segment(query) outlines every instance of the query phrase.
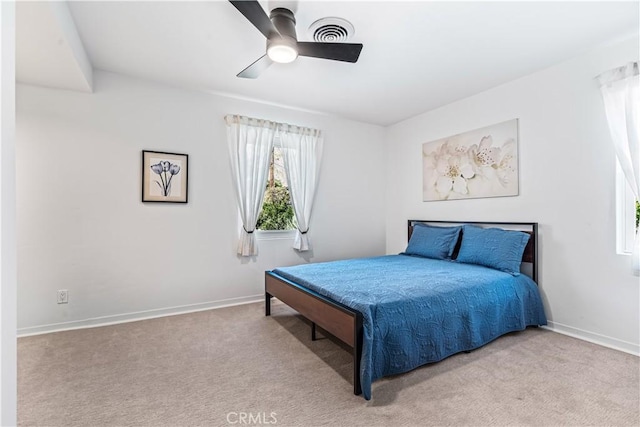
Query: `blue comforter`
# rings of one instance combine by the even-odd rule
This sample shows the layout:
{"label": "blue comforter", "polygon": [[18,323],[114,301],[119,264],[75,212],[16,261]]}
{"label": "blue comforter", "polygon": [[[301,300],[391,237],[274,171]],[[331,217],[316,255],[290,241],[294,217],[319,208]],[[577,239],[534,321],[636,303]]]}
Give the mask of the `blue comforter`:
{"label": "blue comforter", "polygon": [[368,401],[371,397],[371,383],[384,376],[406,372],[427,363],[439,361],[452,354],[477,348],[506,333],[524,329],[529,325],[546,325],[546,319],[538,288],[532,280],[524,275],[515,277],[507,273],[480,266],[401,255],[377,257],[301,265],[275,269],[275,273],[360,312],[363,316],[363,343],[360,375],[363,394]]}

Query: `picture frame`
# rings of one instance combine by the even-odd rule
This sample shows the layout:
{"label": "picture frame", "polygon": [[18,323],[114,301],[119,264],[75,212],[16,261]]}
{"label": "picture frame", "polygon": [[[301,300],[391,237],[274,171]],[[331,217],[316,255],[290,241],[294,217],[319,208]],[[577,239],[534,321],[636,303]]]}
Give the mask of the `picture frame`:
{"label": "picture frame", "polygon": [[188,203],[188,156],[187,154],[142,150],[142,172],[141,176],[142,186],[142,202]]}
{"label": "picture frame", "polygon": [[515,196],[519,196],[519,170],[518,147],[519,125],[517,118],[422,144],[423,180],[423,201],[427,202],[436,201]]}

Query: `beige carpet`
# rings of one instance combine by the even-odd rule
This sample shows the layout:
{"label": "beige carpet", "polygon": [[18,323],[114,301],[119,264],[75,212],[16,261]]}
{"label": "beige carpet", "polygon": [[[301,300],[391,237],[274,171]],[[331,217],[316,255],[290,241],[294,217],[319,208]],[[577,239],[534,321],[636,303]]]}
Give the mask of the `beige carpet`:
{"label": "beige carpet", "polygon": [[368,402],[352,394],[350,354],[330,339],[311,342],[309,325],[283,304],[275,304],[272,318],[263,317],[262,303],[106,327],[49,334],[18,339],[18,419],[20,425],[108,426],[112,425],[179,426],[269,425],[286,426],[353,425],[357,426],[448,425],[555,425],[640,426],[639,358],[540,329],[534,329],[507,335],[472,353],[453,356],[444,361],[374,383],[372,400]]}

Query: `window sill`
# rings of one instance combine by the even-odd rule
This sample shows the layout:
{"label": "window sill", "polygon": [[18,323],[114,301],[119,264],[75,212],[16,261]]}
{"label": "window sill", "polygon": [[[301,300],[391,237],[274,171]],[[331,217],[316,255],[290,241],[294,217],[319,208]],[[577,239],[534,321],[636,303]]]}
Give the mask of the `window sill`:
{"label": "window sill", "polygon": [[259,240],[292,240],[295,238],[295,234],[296,230],[256,230],[256,238]]}

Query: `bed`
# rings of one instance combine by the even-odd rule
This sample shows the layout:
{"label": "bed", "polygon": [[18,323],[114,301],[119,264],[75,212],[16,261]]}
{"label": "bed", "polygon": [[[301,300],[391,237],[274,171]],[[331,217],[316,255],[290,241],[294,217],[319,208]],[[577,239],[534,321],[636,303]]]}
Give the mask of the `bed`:
{"label": "bed", "polygon": [[[372,382],[382,377],[406,372],[428,363],[436,362],[456,353],[473,350],[507,333],[547,323],[537,286],[537,223],[486,223],[409,220],[408,225],[409,247],[404,254],[292,266],[267,271],[265,277],[265,315],[271,314],[271,298],[276,297],[312,322],[312,339],[315,339],[316,325],[346,344],[352,350],[354,394],[370,399]],[[518,236],[526,236],[518,253],[504,256],[517,256],[518,271],[505,271],[459,260],[468,259],[470,242],[476,230],[485,234],[502,230],[519,230]],[[419,233],[440,233],[444,230],[460,228],[459,233],[447,241],[449,256],[442,259],[432,259],[409,252]],[[416,237],[411,239],[415,229]]]}

